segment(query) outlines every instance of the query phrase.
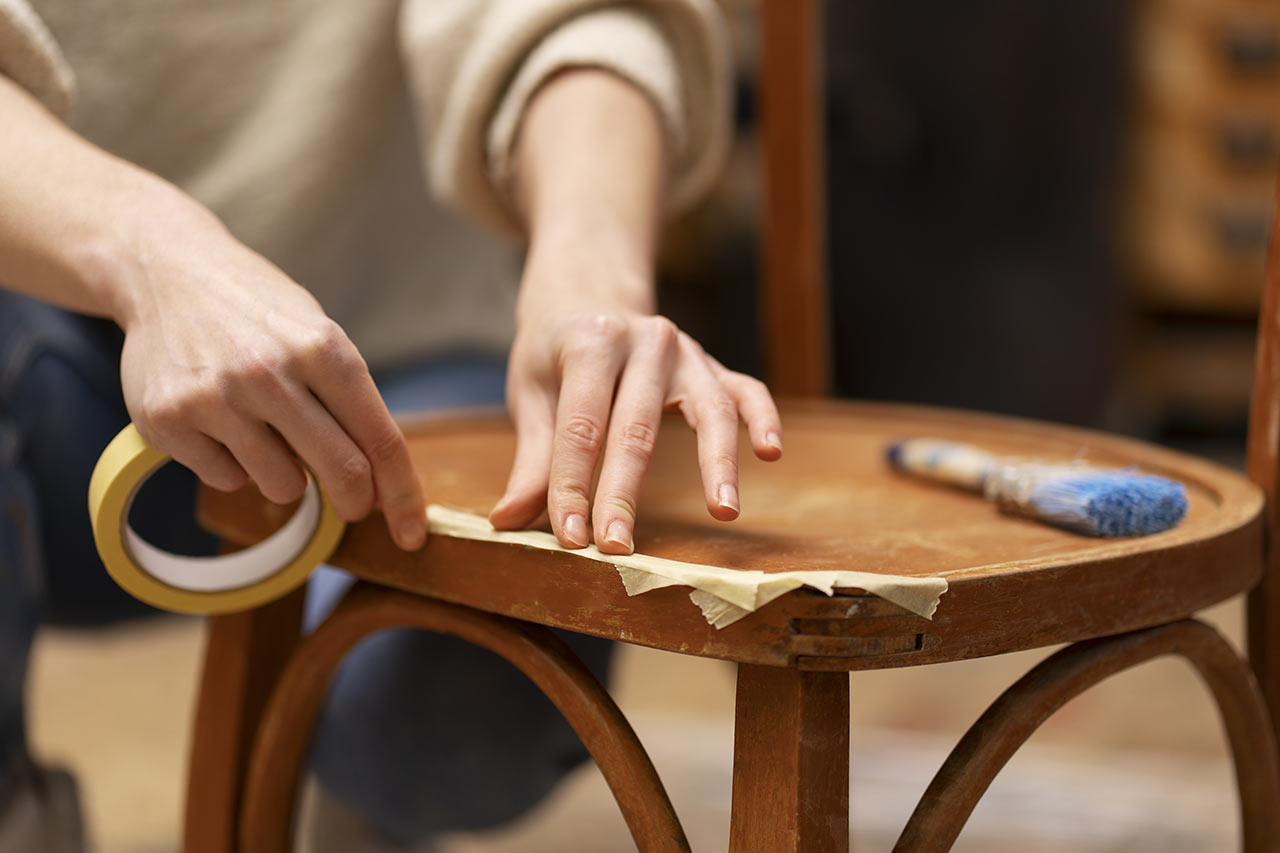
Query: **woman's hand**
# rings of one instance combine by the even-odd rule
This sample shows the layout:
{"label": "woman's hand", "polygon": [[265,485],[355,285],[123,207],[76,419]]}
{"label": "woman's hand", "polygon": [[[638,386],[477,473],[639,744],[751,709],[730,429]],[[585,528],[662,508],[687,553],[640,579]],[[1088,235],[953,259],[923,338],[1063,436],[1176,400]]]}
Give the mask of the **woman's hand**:
{"label": "woman's hand", "polygon": [[121,368],[124,397],[133,421],[146,440],[195,472],[208,486],[233,490],[252,480],[267,498],[281,504],[298,499],[306,486],[303,461],[320,481],[340,517],[348,521],[360,519],[377,506],[383,510],[394,540],[402,547],[413,551],[425,542],[425,503],[402,433],[389,414],[356,348],[307,291],[232,237],[211,214],[176,193],[164,201],[162,189],[146,214],[154,227],[120,269],[133,286],[124,288],[117,319],[126,332]]}
{"label": "woman's hand", "polygon": [[234,489],[252,479],[269,499],[284,503],[300,497],[306,484],[299,458],[316,474],[341,517],[352,521],[381,506],[397,544],[415,550],[425,539],[424,499],[401,433],[384,406],[361,357],[341,329],[327,318],[314,298],[266,260],[234,239],[213,215],[175,187],[75,135],[11,81],[0,75],[0,112],[6,123],[0,138],[0,162],[22,165],[0,173],[0,281],[22,292],[71,309],[114,319],[127,333],[122,358],[122,383],[128,410],[143,437],[218,489]]}
{"label": "woman's hand", "polygon": [[[506,492],[492,511],[490,521],[501,530],[530,525],[546,509],[557,537],[565,547],[583,547],[593,541],[605,553],[631,553],[641,481],[649,467],[663,410],[679,409],[696,433],[707,509],[717,519],[728,521],[739,515],[737,463],[738,420],[746,421],[754,453],[769,461],[781,456],[781,424],[769,392],[758,380],[727,370],[653,308],[653,259],[656,224],[665,172],[662,129],[654,105],[629,82],[599,69],[572,69],[545,82],[526,110],[515,153],[518,198],[528,221],[531,243],[521,286],[516,337],[508,368],[507,399],[518,433],[517,455]],[[593,504],[590,493],[593,474],[603,453],[603,462]]]}
{"label": "woman's hand", "polygon": [[[522,329],[511,352],[507,398],[518,432],[518,449],[507,491],[490,516],[495,528],[506,529],[526,526],[546,510],[559,541],[567,547],[582,547],[594,541],[604,553],[631,554],[641,483],[650,463],[663,411],[677,408],[697,435],[699,463],[708,512],[717,520],[730,521],[739,515],[737,460],[739,417],[746,421],[753,451],[761,460],[776,460],[781,454],[781,425],[770,394],[759,380],[727,370],[665,317],[624,310],[569,310]],[[590,493],[594,471],[602,453],[603,462],[593,504]]]}

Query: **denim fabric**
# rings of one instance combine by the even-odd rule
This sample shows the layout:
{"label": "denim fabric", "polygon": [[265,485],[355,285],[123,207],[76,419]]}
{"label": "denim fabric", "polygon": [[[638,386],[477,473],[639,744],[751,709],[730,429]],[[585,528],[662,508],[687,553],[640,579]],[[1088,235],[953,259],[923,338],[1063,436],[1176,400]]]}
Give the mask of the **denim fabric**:
{"label": "denim fabric", "polygon": [[[552,706],[519,672],[495,656],[453,638],[406,629],[380,633],[359,645],[338,669],[313,741],[313,768],[324,786],[390,836],[411,839],[448,829],[489,827],[517,816],[536,803],[567,771],[588,757],[576,737]],[[149,609],[118,590],[94,553],[86,506],[88,478],[103,447],[128,420],[117,379],[121,333],[109,323],[72,314],[0,290],[0,802],[25,757],[22,691],[36,617],[78,624],[102,623],[145,614]],[[394,410],[494,403],[502,399],[503,365],[493,358],[458,356],[377,377],[385,398]],[[147,540],[178,553],[210,554],[217,543],[193,522],[195,477],[171,464],[142,488],[130,519]],[[345,574],[325,567],[313,579],[308,596],[308,626],[322,619],[351,581]],[[597,639],[565,636],[599,676],[607,676],[612,644]]]}
{"label": "denim fabric", "polygon": [[22,698],[27,666],[27,653],[37,621],[40,559],[36,520],[30,515],[35,503],[30,484],[16,463],[18,443],[16,430],[0,409],[0,810],[8,800],[25,752]]}
{"label": "denim fabric", "polygon": [[[523,674],[494,654],[447,635],[404,629],[376,633],[354,649],[336,673],[312,743],[312,768],[325,788],[371,820],[387,836],[406,841],[448,830],[492,827],[516,818],[537,803],[569,771],[589,757],[577,737],[550,702]],[[461,358],[434,364],[431,370],[412,370],[380,379],[379,386],[391,409],[471,406],[502,401],[503,366],[488,360]],[[329,567],[317,571],[309,588],[306,618],[309,628],[318,623],[350,584],[350,577]],[[607,678],[613,643],[566,632],[560,634],[602,681]]]}
{"label": "denim fabric", "polygon": [[[121,591],[109,578],[96,556],[88,520],[86,487],[101,449],[128,420],[117,377],[121,333],[111,323],[62,311],[0,289],[0,803],[4,802],[26,764],[23,693],[33,632],[39,619],[74,624],[94,624],[147,614],[151,609]],[[140,530],[151,540],[178,552],[210,553],[216,542],[193,523],[194,480],[172,465],[155,486],[146,488],[136,504]]]}

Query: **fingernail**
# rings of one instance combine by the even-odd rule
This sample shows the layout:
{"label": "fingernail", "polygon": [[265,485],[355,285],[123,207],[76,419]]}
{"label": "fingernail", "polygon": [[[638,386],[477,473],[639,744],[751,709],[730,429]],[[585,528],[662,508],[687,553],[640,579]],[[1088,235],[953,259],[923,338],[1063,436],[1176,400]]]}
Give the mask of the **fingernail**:
{"label": "fingernail", "polygon": [[625,549],[630,554],[634,549],[632,539],[629,531],[625,523],[620,520],[615,520],[608,527],[605,538],[609,542],[615,544]]}
{"label": "fingernail", "polygon": [[765,443],[769,446],[777,450],[781,451],[782,447],[781,438],[777,432],[771,431],[765,436]]}
{"label": "fingernail", "polygon": [[720,487],[718,493],[719,505],[723,508],[730,509],[735,512],[739,512],[739,501],[737,488],[734,485],[725,483]]}
{"label": "fingernail", "polygon": [[416,550],[424,544],[426,531],[425,525],[420,521],[412,519],[404,522],[399,526],[400,542],[401,547],[407,550]]}
{"label": "fingernail", "polygon": [[584,517],[578,514],[572,514],[565,519],[563,526],[563,531],[566,538],[577,547],[585,547],[589,542],[589,532]]}

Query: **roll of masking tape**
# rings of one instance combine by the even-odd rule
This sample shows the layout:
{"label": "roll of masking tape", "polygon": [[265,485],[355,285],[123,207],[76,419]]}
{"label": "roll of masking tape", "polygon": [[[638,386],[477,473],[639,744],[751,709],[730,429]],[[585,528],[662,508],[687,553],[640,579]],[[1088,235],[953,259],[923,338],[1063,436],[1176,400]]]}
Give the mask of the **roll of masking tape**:
{"label": "roll of masking tape", "polygon": [[147,543],[128,524],[129,511],[139,487],[170,458],[147,444],[131,423],[110,442],[96,465],[89,488],[89,508],[96,545],[104,565],[117,583],[136,598],[165,610],[189,613],[220,613],[251,609],[279,598],[301,585],[313,570],[334,552],[346,528],[314,479],[309,476],[306,492],[293,516],[278,531],[264,541],[236,553],[215,557],[191,557],[172,554]]}

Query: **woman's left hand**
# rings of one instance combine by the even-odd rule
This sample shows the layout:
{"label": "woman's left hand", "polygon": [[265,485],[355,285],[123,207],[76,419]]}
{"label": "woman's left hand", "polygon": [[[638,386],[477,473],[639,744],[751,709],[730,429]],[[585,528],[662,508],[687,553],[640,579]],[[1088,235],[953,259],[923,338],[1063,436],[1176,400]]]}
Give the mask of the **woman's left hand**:
{"label": "woman's left hand", "polygon": [[[781,456],[781,427],[776,407],[763,383],[725,368],[667,319],[653,313],[653,262],[656,226],[665,170],[660,120],[649,98],[624,79],[598,68],[565,70],[544,84],[526,109],[515,154],[517,195],[529,226],[530,242],[517,311],[517,334],[508,365],[507,400],[518,434],[517,454],[507,489],[489,517],[496,529],[513,529],[531,524],[546,510],[560,543],[576,549],[594,542],[607,554],[631,553],[640,487],[651,460],[663,410],[678,409],[697,434],[699,462],[708,510],[717,520],[733,520],[740,513],[737,466],[738,420],[745,420],[754,452],[763,460]],[[591,491],[593,474],[603,453],[603,465],[593,501]]]}
{"label": "woman's left hand", "polygon": [[[529,525],[546,508],[555,534],[565,547],[578,548],[594,542],[604,553],[631,554],[641,484],[652,458],[663,411],[678,409],[697,436],[699,464],[708,513],[720,521],[734,520],[740,512],[737,464],[739,418],[746,423],[753,451],[763,461],[781,456],[781,423],[771,395],[761,381],[725,368],[665,317],[630,310],[576,307],[561,314],[548,313],[520,330],[510,357],[507,397],[518,435],[517,453],[506,492],[490,514],[491,522],[501,530]],[[593,502],[590,495],[593,475],[602,453],[603,461]]]}

